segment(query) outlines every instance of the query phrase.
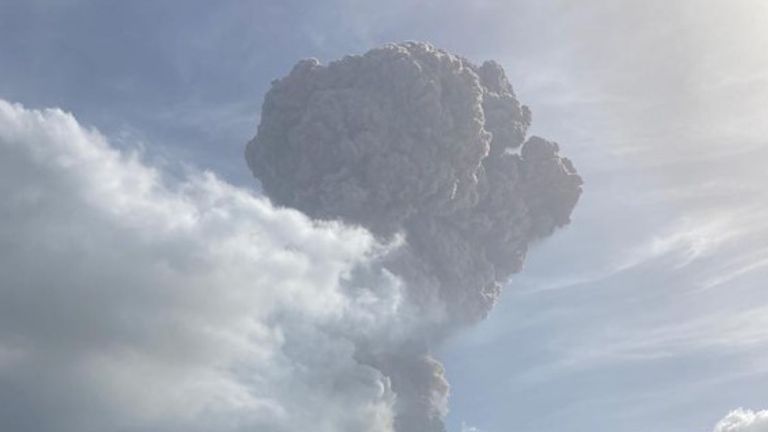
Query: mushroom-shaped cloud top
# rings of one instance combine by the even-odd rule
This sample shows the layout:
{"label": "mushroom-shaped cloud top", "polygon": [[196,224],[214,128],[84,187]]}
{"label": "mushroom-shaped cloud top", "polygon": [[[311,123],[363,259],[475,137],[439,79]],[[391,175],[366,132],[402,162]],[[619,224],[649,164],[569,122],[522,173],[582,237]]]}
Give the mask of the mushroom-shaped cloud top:
{"label": "mushroom-shaped cloud top", "polygon": [[500,285],[521,268],[529,242],[550,235],[558,227],[566,224],[581,192],[581,180],[570,161],[560,156],[558,145],[537,137],[525,138],[531,119],[530,111],[518,102],[501,66],[489,60],[480,66],[425,43],[408,42],[376,48],[362,55],[344,57],[325,66],[314,60],[300,61],[286,77],[275,81],[265,98],[257,136],[247,146],[246,157],[253,174],[260,179],[265,193],[279,205],[294,207],[317,219],[336,219],[363,226],[384,239],[401,232],[406,238],[409,258],[393,266],[409,283],[412,298],[425,303],[439,301],[452,319],[464,322],[482,318],[496,301]]}

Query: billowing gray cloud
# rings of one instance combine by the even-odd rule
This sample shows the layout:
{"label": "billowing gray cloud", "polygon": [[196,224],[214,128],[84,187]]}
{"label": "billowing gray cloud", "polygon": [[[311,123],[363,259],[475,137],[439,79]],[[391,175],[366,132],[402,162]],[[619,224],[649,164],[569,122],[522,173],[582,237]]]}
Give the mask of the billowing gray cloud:
{"label": "billowing gray cloud", "polygon": [[496,302],[502,285],[512,274],[520,270],[529,245],[569,222],[570,214],[581,193],[581,180],[570,161],[560,156],[558,144],[538,137],[525,138],[532,113],[518,102],[501,66],[491,61],[478,65],[427,44],[413,42],[387,45],[358,56],[348,56],[325,66],[314,60],[300,61],[287,76],[274,82],[264,101],[258,133],[245,150],[248,164],[274,203],[298,209],[311,217],[363,226],[384,242],[402,235],[406,245],[388,258],[387,267],[406,282],[405,298],[425,315],[441,317],[401,347],[374,347],[360,355],[391,379],[398,398],[396,428],[400,432],[443,430],[441,419],[446,410],[448,387],[439,364],[429,357],[429,348],[453,328],[482,319]]}
{"label": "billowing gray cloud", "polygon": [[733,411],[720,421],[713,432],[768,432],[768,411],[755,411],[742,409],[738,409]]}
{"label": "billowing gray cloud", "polygon": [[134,155],[117,152],[98,132],[81,127],[72,116],[58,110],[34,111],[0,101],[0,330],[0,426],[9,431],[296,431],[392,431],[394,398],[387,376],[356,358],[356,346],[368,338],[397,340],[409,325],[398,279],[376,264],[388,250],[362,229],[312,221],[295,210],[274,208],[266,199],[256,198],[205,173],[193,173],[181,182],[169,180]]}
{"label": "billowing gray cloud", "polygon": [[192,171],[177,181],[143,162],[140,155],[119,152],[99,132],[82,127],[71,115],[58,110],[33,111],[0,100],[0,275],[0,415],[4,427],[17,431],[300,431],[400,432],[442,430],[450,390],[441,364],[431,356],[431,348],[457,327],[483,318],[495,301],[502,283],[521,267],[528,245],[566,223],[580,192],[581,180],[555,143],[525,135],[531,113],[518,103],[500,67],[491,61],[479,66],[424,44],[392,45],[324,66],[304,60],[268,94],[258,137],[248,146],[247,159],[273,201],[284,209],[207,174]]}

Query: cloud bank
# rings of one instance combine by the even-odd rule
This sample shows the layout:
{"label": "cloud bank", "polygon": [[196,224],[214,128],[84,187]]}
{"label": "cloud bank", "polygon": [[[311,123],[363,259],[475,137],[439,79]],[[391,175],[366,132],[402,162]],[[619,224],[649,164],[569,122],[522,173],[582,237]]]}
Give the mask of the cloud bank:
{"label": "cloud bank", "polygon": [[408,320],[403,313],[400,282],[376,263],[387,250],[362,229],[315,222],[294,210],[274,208],[266,199],[256,198],[205,173],[192,173],[183,181],[172,181],[142,162],[138,156],[117,152],[98,132],[84,128],[70,115],[58,110],[32,111],[0,100],[0,275],[0,417],[5,431],[241,431],[391,431],[395,396],[386,375],[356,359],[356,346],[372,337],[378,340],[395,339]]}
{"label": "cloud bank", "polygon": [[559,145],[539,137],[525,137],[531,118],[530,110],[519,103],[500,65],[491,61],[478,65],[424,43],[409,42],[389,45],[323,65],[316,60],[301,60],[285,78],[275,81],[265,98],[257,136],[247,145],[246,157],[253,174],[261,181],[264,191],[277,204],[297,209],[317,220],[337,220],[366,228],[381,241],[402,237],[405,245],[389,257],[384,265],[406,283],[405,299],[426,317],[435,317],[401,346],[377,346],[362,357],[391,379],[397,399],[396,431],[403,432],[442,431],[448,391],[441,364],[429,357],[430,348],[457,327],[483,319],[496,302],[502,285],[521,268],[529,246],[570,222],[570,215],[580,196],[582,181],[571,162],[559,154]]}

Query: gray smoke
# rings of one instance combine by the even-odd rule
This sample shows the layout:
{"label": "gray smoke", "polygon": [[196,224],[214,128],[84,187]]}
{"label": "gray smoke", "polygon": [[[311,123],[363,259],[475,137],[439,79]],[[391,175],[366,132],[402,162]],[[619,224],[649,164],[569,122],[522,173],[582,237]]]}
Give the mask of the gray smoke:
{"label": "gray smoke", "polygon": [[400,432],[442,431],[448,391],[441,364],[429,356],[430,347],[455,328],[484,318],[498,298],[501,286],[515,273],[520,271],[529,245],[567,223],[581,192],[582,181],[569,160],[560,156],[557,144],[538,137],[525,138],[532,117],[528,108],[519,103],[500,65],[489,60],[480,66],[425,43],[409,42],[389,45],[323,65],[314,59],[300,61],[286,77],[275,81],[265,98],[257,136],[246,147],[248,166],[261,182],[264,191],[276,204],[296,208],[315,219],[336,220],[362,226],[384,241],[403,236],[405,245],[385,263],[388,268],[406,282],[408,302],[427,316],[442,316],[405,342],[383,347],[372,341],[359,347],[358,357],[390,377],[397,399],[396,429]]}

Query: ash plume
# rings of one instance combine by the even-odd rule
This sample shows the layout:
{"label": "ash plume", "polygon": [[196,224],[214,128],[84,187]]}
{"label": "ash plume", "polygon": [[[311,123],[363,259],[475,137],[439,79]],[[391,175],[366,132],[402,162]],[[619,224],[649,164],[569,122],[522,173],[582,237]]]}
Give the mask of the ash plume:
{"label": "ash plume", "polygon": [[407,302],[424,316],[437,317],[424,325],[405,341],[359,344],[357,357],[390,378],[397,398],[395,429],[400,432],[442,431],[448,391],[441,364],[429,355],[431,347],[456,328],[483,319],[497,301],[502,285],[521,268],[529,246],[567,224],[580,195],[582,181],[571,162],[560,155],[557,143],[526,135],[532,117],[528,108],[519,103],[501,66],[490,60],[479,66],[425,43],[408,42],[388,45],[323,65],[313,59],[300,61],[286,77],[275,81],[265,98],[258,133],[246,148],[247,163],[274,204],[298,209],[314,219],[335,220],[364,227],[384,242],[401,237],[404,245],[387,259],[386,267],[405,282]]}

